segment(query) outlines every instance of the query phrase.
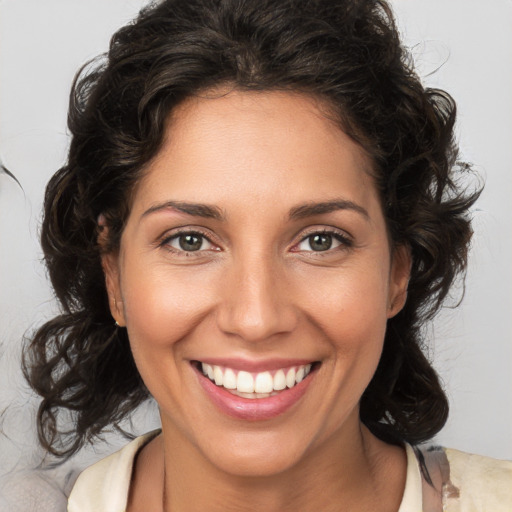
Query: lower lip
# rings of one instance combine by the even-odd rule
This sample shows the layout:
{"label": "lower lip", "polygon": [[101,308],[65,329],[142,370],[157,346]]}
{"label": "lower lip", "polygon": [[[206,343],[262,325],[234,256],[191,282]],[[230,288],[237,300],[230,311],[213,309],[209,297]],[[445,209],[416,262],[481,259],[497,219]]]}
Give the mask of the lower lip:
{"label": "lower lip", "polygon": [[291,388],[283,390],[276,395],[265,398],[259,398],[251,399],[240,397],[231,393],[224,388],[213,383],[196,368],[196,372],[198,376],[200,384],[206,393],[213,402],[221,411],[230,416],[248,421],[261,421],[271,419],[280,415],[289,409],[300,400],[305,393],[316,372],[312,371],[303,381]]}

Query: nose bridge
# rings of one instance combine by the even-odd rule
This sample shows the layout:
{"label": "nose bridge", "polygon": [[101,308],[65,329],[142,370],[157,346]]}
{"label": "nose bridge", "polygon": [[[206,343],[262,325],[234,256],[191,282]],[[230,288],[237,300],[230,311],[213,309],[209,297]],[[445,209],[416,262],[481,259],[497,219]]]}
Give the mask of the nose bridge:
{"label": "nose bridge", "polygon": [[221,330],[228,333],[235,334],[248,341],[263,341],[276,334],[290,332],[294,328],[296,321],[294,309],[289,296],[285,273],[277,258],[273,258],[262,251],[249,252],[233,261],[229,275],[222,293],[223,297],[218,312],[218,323]]}

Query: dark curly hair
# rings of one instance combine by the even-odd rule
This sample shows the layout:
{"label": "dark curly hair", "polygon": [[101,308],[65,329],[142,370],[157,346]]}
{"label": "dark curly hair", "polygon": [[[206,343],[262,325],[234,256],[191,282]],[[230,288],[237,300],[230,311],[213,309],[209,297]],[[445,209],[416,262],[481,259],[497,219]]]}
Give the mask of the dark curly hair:
{"label": "dark curly hair", "polygon": [[[360,401],[361,420],[378,437],[390,443],[420,443],[433,437],[447,420],[448,404],[437,375],[423,352],[422,325],[439,310],[455,278],[464,271],[471,232],[469,210],[480,192],[460,187],[469,166],[457,163],[457,148],[453,136],[455,104],[446,92],[423,88],[400,41],[390,8],[381,0],[167,0],[143,9],[134,22],[120,29],[112,38],[107,55],[83,67],[76,77],[71,95],[68,124],[72,136],[67,163],[51,179],[46,190],[41,239],[49,274],[63,313],[40,327],[25,350],[24,371],[30,384],[42,398],[38,413],[39,438],[44,447],[56,456],[70,456],[110,425],[116,426],[149,396],[131,355],[126,330],[115,328],[110,313],[98,242],[98,217],[102,213],[110,230],[106,251],[117,249],[130,206],[130,197],[145,167],[159,150],[170,112],[187,97],[220,85],[235,89],[297,91],[322,99],[343,130],[370,154],[392,243],[408,245],[413,256],[407,303],[401,312],[389,321],[378,369]],[[75,419],[73,429],[64,431],[58,415],[67,412]]]}

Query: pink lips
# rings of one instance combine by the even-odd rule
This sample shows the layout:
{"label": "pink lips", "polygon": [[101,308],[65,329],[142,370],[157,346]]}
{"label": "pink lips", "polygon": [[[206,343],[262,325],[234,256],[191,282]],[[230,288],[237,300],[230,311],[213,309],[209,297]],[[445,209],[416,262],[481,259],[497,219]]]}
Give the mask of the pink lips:
{"label": "pink lips", "polygon": [[[195,368],[201,386],[211,400],[221,411],[230,416],[247,421],[263,421],[279,416],[298,402],[305,393],[312,379],[311,375],[293,387],[282,391],[271,397],[253,399],[240,397],[231,393],[224,388],[215,384],[201,373],[199,369]],[[274,364],[268,363],[263,364],[231,359],[214,360],[207,359],[208,364],[216,364],[253,372],[276,369],[294,365],[300,366],[311,361],[281,360]]]}

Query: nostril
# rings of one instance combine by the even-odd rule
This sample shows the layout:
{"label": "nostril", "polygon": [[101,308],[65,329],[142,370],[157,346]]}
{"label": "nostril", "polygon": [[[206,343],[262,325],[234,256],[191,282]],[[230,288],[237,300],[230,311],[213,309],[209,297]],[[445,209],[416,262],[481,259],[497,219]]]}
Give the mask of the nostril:
{"label": "nostril", "polygon": [[217,317],[218,326],[224,333],[236,335],[247,341],[254,342],[267,340],[278,334],[290,333],[294,330],[297,322],[294,312],[286,306],[282,306],[275,304],[264,305],[264,307],[256,305],[247,305],[238,304],[228,310],[219,313]]}
{"label": "nostril", "polygon": [[219,302],[217,303],[216,318],[219,329],[226,334],[236,335],[248,341],[264,341],[276,334],[290,332],[294,330],[297,323],[297,313],[288,294],[282,274],[278,274],[274,264],[267,256],[260,254],[258,258],[253,253],[247,258],[241,258],[233,264],[232,272],[226,278],[219,293]]}

